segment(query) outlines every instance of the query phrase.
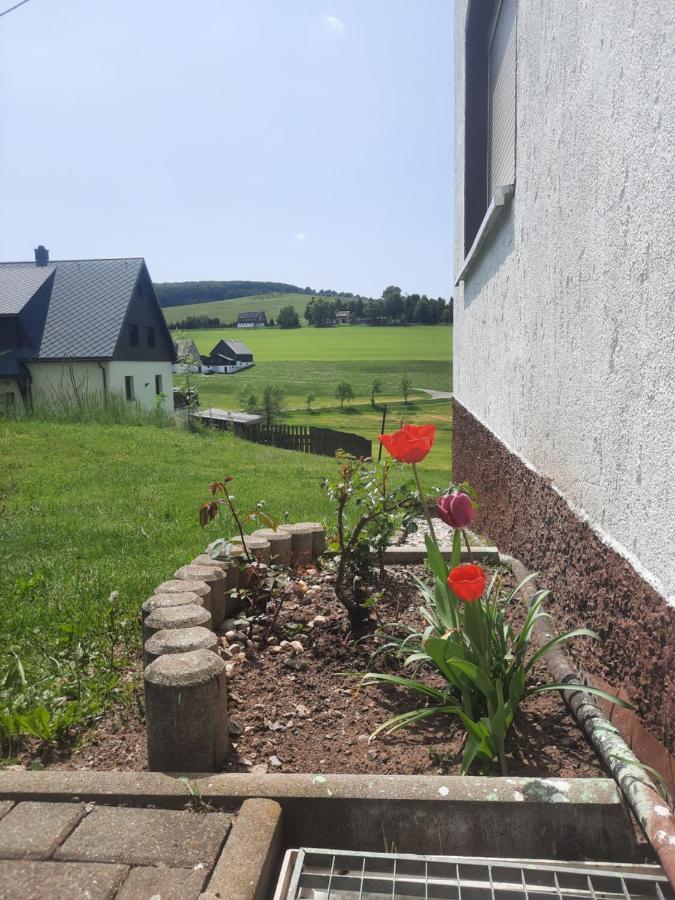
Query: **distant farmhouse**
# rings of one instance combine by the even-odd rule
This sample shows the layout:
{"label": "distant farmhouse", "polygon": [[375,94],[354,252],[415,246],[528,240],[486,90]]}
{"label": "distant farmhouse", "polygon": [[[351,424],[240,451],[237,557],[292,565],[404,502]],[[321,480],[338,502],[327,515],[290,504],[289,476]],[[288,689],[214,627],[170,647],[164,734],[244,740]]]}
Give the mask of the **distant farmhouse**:
{"label": "distant farmhouse", "polygon": [[243,342],[235,340],[220,340],[209,354],[201,356],[202,371],[216,373],[232,374],[242,369],[253,366],[253,353]]}
{"label": "distant farmhouse", "polygon": [[246,312],[238,314],[237,323],[237,328],[259,328],[266,327],[268,324],[266,315],[264,311],[257,312]]}
{"label": "distant farmhouse", "polygon": [[335,319],[338,325],[346,324],[350,324],[351,314],[349,310],[337,310],[335,314]]}
{"label": "distant farmhouse", "polygon": [[200,354],[194,342],[189,339],[176,339],[174,343],[176,361],[173,366],[173,373],[198,373],[201,369],[202,363]]}
{"label": "distant farmhouse", "polygon": [[71,260],[50,262],[48,249],[41,245],[35,251],[35,262],[0,262],[0,403],[6,406],[78,402],[88,395],[107,396],[114,391],[148,408],[154,408],[158,402],[168,411],[173,409],[172,386],[173,343],[157,300],[145,262],[140,258]]}

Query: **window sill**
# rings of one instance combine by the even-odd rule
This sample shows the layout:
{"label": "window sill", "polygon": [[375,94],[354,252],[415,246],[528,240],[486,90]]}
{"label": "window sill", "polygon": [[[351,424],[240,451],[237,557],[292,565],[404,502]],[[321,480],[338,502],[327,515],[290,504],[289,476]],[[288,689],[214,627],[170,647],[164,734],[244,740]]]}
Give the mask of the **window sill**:
{"label": "window sill", "polygon": [[488,237],[501,217],[504,210],[510,203],[515,191],[515,184],[496,187],[491,201],[471,247],[462,264],[460,272],[455,282],[455,287],[465,280],[468,274],[475,264]]}

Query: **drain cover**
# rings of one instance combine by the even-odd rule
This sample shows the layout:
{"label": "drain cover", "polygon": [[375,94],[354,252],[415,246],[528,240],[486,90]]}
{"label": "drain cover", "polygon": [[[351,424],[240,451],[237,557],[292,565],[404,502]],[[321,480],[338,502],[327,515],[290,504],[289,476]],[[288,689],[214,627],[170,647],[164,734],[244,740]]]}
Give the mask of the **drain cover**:
{"label": "drain cover", "polygon": [[302,848],[287,851],[273,900],[412,900],[416,898],[455,898],[459,900],[522,900],[526,898],[595,898],[601,900],[648,898],[663,900],[675,897],[661,868],[654,865],[572,862],[385,854]]}

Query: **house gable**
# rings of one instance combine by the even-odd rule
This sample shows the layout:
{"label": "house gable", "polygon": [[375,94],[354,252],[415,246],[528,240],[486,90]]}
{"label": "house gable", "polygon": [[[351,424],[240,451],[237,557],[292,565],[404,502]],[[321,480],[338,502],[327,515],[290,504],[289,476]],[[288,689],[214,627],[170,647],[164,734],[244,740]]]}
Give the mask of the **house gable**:
{"label": "house gable", "polygon": [[162,313],[146,266],[143,262],[133,289],[119,333],[113,356],[114,360],[145,361],[164,361],[175,362],[176,358],[174,344]]}

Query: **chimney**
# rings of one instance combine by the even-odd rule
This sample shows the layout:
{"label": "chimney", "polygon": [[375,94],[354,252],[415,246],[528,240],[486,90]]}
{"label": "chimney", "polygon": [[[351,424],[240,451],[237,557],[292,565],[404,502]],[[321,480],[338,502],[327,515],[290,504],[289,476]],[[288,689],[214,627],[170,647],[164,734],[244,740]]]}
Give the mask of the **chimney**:
{"label": "chimney", "polygon": [[35,255],[35,261],[36,265],[41,267],[46,266],[49,262],[49,251],[43,245],[39,245],[34,251]]}

